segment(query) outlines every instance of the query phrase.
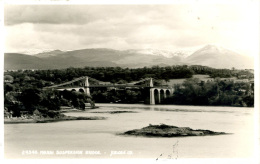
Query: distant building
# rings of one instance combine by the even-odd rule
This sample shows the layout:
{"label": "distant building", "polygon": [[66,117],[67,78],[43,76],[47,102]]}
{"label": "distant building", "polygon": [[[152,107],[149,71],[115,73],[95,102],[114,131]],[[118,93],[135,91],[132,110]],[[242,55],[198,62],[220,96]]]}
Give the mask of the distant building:
{"label": "distant building", "polygon": [[221,81],[234,81],[238,79],[234,77],[232,78],[220,78]]}
{"label": "distant building", "polygon": [[238,83],[246,83],[250,81],[247,79],[237,79],[233,82]]}

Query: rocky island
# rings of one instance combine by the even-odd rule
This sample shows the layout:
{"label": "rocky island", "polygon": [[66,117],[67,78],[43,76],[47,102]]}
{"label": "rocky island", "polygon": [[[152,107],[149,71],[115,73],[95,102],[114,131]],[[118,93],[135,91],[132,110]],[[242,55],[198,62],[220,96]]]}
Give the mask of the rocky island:
{"label": "rocky island", "polygon": [[176,137],[195,136],[200,136],[217,135],[221,135],[226,134],[228,133],[220,132],[216,132],[208,130],[204,130],[198,129],[199,130],[194,130],[188,127],[180,127],[167,125],[163,124],[159,125],[151,125],[150,123],[150,125],[141,129],[136,129],[124,132],[122,135],[132,135],[136,136],[155,137]]}

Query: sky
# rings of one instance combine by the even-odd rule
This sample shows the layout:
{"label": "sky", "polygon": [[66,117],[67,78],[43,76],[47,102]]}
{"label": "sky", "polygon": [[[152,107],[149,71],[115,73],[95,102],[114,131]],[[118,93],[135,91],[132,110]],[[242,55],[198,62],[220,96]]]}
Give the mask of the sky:
{"label": "sky", "polygon": [[64,51],[91,48],[108,48],[120,50],[133,49],[149,49],[147,48],[177,51],[182,50],[190,50],[197,49],[209,44],[219,45],[244,55],[252,56],[259,55],[258,49],[259,43],[259,17],[257,1],[251,0],[246,3],[215,3],[217,4],[203,3],[167,4],[125,5],[26,5],[5,5],[4,10],[5,52],[12,52],[33,54],[34,53],[59,49]]}

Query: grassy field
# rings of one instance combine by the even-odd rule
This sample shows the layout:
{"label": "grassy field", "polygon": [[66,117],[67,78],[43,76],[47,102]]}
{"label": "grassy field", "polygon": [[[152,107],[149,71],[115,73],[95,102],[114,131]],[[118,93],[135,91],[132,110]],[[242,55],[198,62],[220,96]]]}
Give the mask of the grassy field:
{"label": "grassy field", "polygon": [[[205,75],[197,74],[192,76],[194,77],[192,78],[197,78],[201,80],[202,81],[214,80],[212,79],[214,78],[210,78],[209,75]],[[168,83],[167,81],[167,85],[172,86],[175,84],[181,84],[186,80],[184,79],[170,79]]]}

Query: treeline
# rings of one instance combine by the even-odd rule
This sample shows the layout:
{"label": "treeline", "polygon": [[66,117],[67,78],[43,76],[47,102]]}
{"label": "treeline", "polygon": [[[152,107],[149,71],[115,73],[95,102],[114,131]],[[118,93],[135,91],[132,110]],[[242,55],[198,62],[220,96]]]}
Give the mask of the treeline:
{"label": "treeline", "polygon": [[88,76],[101,81],[105,81],[113,83],[121,83],[134,81],[139,80],[143,78],[149,77],[157,79],[185,78],[189,78],[193,76],[193,71],[186,66],[179,66],[165,67],[153,66],[155,67],[147,68],[148,67],[132,69],[117,67],[94,67],[76,68],[72,68],[57,70],[37,70],[35,71],[29,70],[13,72],[6,72],[14,78],[14,82],[22,85],[29,82],[28,81],[32,82],[32,85],[36,85],[39,87],[50,85],[55,82],[56,84],[72,80],[79,77],[84,76]]}
{"label": "treeline", "polygon": [[169,97],[170,98],[164,100],[163,103],[168,104],[194,105],[202,105],[223,106],[245,106],[250,107],[254,106],[254,85],[249,83],[244,82],[236,83],[232,81],[222,81],[218,79],[212,82],[206,82],[200,81],[196,78],[186,79],[183,84],[175,85],[174,88],[174,92],[173,96]]}
{"label": "treeline", "polygon": [[16,92],[10,88],[6,84],[5,87],[4,102],[5,110],[6,108],[9,112],[11,111],[13,112],[13,116],[17,116],[17,117],[21,116],[21,114],[25,113],[31,115],[32,115],[35,110],[37,110],[41,113],[43,117],[48,117],[52,118],[59,115],[59,111],[61,106],[70,106],[79,109],[84,110],[85,108],[85,103],[87,102],[91,104],[93,108],[95,106],[94,105],[90,97],[84,93],[67,91],[66,90],[61,92],[60,91],[50,90],[43,90],[34,88],[24,89],[20,92]]}
{"label": "treeline", "polygon": [[250,79],[254,77],[253,73],[244,70],[216,69],[204,66],[190,66],[184,65],[180,66],[177,65],[173,66],[162,67],[156,66],[131,69],[130,68],[112,67],[94,67],[76,68],[72,68],[57,70],[34,70],[36,71],[29,70],[12,72],[12,71],[5,73],[14,77],[14,82],[13,84],[17,87],[26,86],[30,88],[34,86],[40,88],[69,81],[82,76],[88,76],[96,79],[101,81],[105,81],[113,83],[125,83],[133,81],[137,81],[144,78],[150,77],[156,79],[162,79],[167,81],[170,79],[191,78],[195,74],[206,74],[213,78],[219,77],[222,78],[235,77],[240,78],[240,75],[244,75],[243,79],[244,78]]}
{"label": "treeline", "polygon": [[[252,73],[242,70],[215,69],[202,66],[185,66],[175,66],[161,67],[157,66],[132,69],[116,67],[96,67],[72,68],[57,70],[37,70],[13,71],[5,72],[4,95],[4,103],[6,110],[14,112],[14,116],[19,116],[21,111],[26,111],[30,113],[37,109],[46,115],[50,117],[54,115],[52,111],[59,111],[61,105],[72,106],[79,109],[84,109],[86,102],[93,104],[91,98],[83,93],[72,92],[68,91],[61,92],[48,90],[42,90],[43,87],[59,84],[83,76],[88,76],[101,81],[105,81],[115,83],[123,83],[137,81],[147,77],[151,77],[155,79],[162,79],[168,81],[169,79],[186,78],[190,78],[195,74],[207,74],[213,77],[230,77],[245,78],[249,79],[254,77]],[[253,92],[254,90],[253,85],[248,83],[237,83],[226,81],[216,80],[212,82],[200,82],[194,79],[190,79],[185,81],[183,84],[175,86],[175,90],[173,96],[163,101],[166,104],[204,105],[216,105],[239,106],[253,106],[254,102]],[[141,90],[122,89],[120,90],[110,90],[92,89],[91,92],[92,97],[95,102],[104,102],[139,103],[145,101],[144,99],[147,98],[149,91]]]}
{"label": "treeline", "polygon": [[149,91],[141,90],[127,89],[123,89],[121,90],[94,90],[91,94],[91,95],[93,99],[97,103],[112,103],[110,102],[117,103],[144,103],[145,98],[148,95]]}
{"label": "treeline", "polygon": [[[204,82],[196,78],[190,78],[185,80],[182,84],[174,84],[174,92],[171,96],[166,99],[161,99],[161,104],[167,104],[190,105],[197,105],[220,106],[231,106],[250,107],[254,107],[254,85],[247,82],[241,82],[237,83],[233,81],[223,81],[218,78],[213,81]],[[117,103],[149,103],[149,90],[141,90],[128,89],[124,90],[95,90],[91,91],[93,99],[97,102],[102,103],[108,103],[112,102]],[[155,95],[156,99],[156,103],[158,103],[158,95]],[[163,94],[159,97],[163,98]]]}
{"label": "treeline", "polygon": [[217,69],[205,66],[195,65],[189,66],[189,68],[196,74],[206,74],[210,76],[212,78],[228,78],[235,77],[239,79],[243,78],[250,79],[254,78],[254,74],[247,70],[237,70],[233,67],[232,69]]}

